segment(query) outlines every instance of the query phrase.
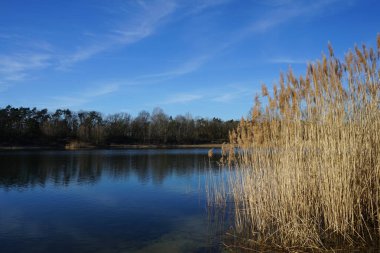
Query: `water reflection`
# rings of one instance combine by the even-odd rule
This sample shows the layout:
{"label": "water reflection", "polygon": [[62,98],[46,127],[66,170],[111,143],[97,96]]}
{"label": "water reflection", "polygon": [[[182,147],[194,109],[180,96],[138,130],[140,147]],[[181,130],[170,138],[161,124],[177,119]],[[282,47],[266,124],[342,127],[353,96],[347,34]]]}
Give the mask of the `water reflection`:
{"label": "water reflection", "polygon": [[148,183],[161,184],[165,178],[171,175],[184,177],[192,175],[198,170],[203,170],[209,163],[206,155],[208,150],[200,149],[195,150],[128,150],[70,151],[20,152],[15,153],[7,152],[0,153],[0,187],[7,189],[16,188],[20,189],[41,186],[51,183],[57,186],[68,186],[73,183],[78,184],[93,184],[97,182],[105,175],[116,180],[125,180],[131,175],[136,175],[140,183]]}
{"label": "water reflection", "polygon": [[208,166],[207,149],[193,150],[109,150],[87,151],[56,151],[0,152],[0,252],[218,252],[219,248],[214,242],[210,243],[204,193],[197,188],[200,180],[204,180]]}

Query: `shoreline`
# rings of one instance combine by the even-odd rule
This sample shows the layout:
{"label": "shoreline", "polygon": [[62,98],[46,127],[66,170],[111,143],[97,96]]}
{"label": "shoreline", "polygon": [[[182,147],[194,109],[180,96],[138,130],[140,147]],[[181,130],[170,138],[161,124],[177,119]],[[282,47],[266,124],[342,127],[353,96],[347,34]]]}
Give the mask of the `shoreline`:
{"label": "shoreline", "polygon": [[189,144],[167,145],[141,144],[117,144],[103,145],[99,146],[86,144],[85,145],[75,146],[70,146],[66,145],[66,146],[61,145],[53,146],[0,146],[0,151],[19,150],[80,150],[113,149],[175,149],[210,148],[221,148],[223,144]]}

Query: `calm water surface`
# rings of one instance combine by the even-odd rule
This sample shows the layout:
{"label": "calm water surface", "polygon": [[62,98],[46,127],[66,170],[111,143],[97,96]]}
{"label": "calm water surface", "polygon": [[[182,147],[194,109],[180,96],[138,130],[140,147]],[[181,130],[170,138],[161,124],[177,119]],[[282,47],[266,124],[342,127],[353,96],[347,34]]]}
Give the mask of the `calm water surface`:
{"label": "calm water surface", "polygon": [[207,172],[204,168],[208,166],[207,149],[185,149],[181,150],[110,150],[76,151],[28,151],[0,152],[0,253],[13,252],[220,252],[214,233],[209,227],[205,203],[204,180]]}

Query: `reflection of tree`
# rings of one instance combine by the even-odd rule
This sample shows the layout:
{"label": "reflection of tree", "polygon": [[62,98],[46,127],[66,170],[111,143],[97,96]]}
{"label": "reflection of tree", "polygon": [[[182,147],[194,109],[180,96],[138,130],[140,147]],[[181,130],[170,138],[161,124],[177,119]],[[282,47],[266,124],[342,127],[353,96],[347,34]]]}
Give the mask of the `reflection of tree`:
{"label": "reflection of tree", "polygon": [[136,176],[141,183],[147,183],[151,181],[156,184],[161,184],[166,177],[173,175],[181,177],[187,177],[192,175],[199,170],[204,168],[208,163],[207,150],[194,154],[187,154],[184,152],[175,152],[167,153],[139,151],[91,151],[69,152],[34,152],[24,153],[20,152],[0,154],[0,187],[7,189],[16,188],[32,188],[38,186],[44,187],[48,184],[52,184],[56,186],[67,186],[74,183],[81,184],[96,183],[104,176],[117,180],[126,180],[132,175]]}

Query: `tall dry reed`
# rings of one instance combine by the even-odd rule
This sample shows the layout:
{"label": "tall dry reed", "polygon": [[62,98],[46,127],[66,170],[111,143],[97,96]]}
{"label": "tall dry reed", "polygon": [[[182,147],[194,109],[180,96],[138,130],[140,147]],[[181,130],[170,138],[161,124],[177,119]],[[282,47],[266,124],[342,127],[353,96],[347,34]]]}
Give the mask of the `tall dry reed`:
{"label": "tall dry reed", "polygon": [[[280,75],[280,80],[270,93],[264,84],[261,97],[266,97],[267,101],[263,101],[257,96],[250,119],[242,119],[237,129],[230,134],[230,145],[225,147],[223,162],[229,163],[228,188],[223,187],[217,196],[219,204],[222,196],[231,198],[234,205],[234,234],[244,241],[243,246],[267,245],[290,250],[331,248],[339,245],[352,246],[365,245],[376,242],[380,229],[380,75],[378,63],[380,56],[380,34],[377,38],[377,50],[363,46],[348,52],[343,61],[336,58],[329,44],[329,57],[323,56],[320,61],[308,64],[305,76],[296,77],[291,70],[285,75]],[[218,193],[218,185],[213,190]]]}

